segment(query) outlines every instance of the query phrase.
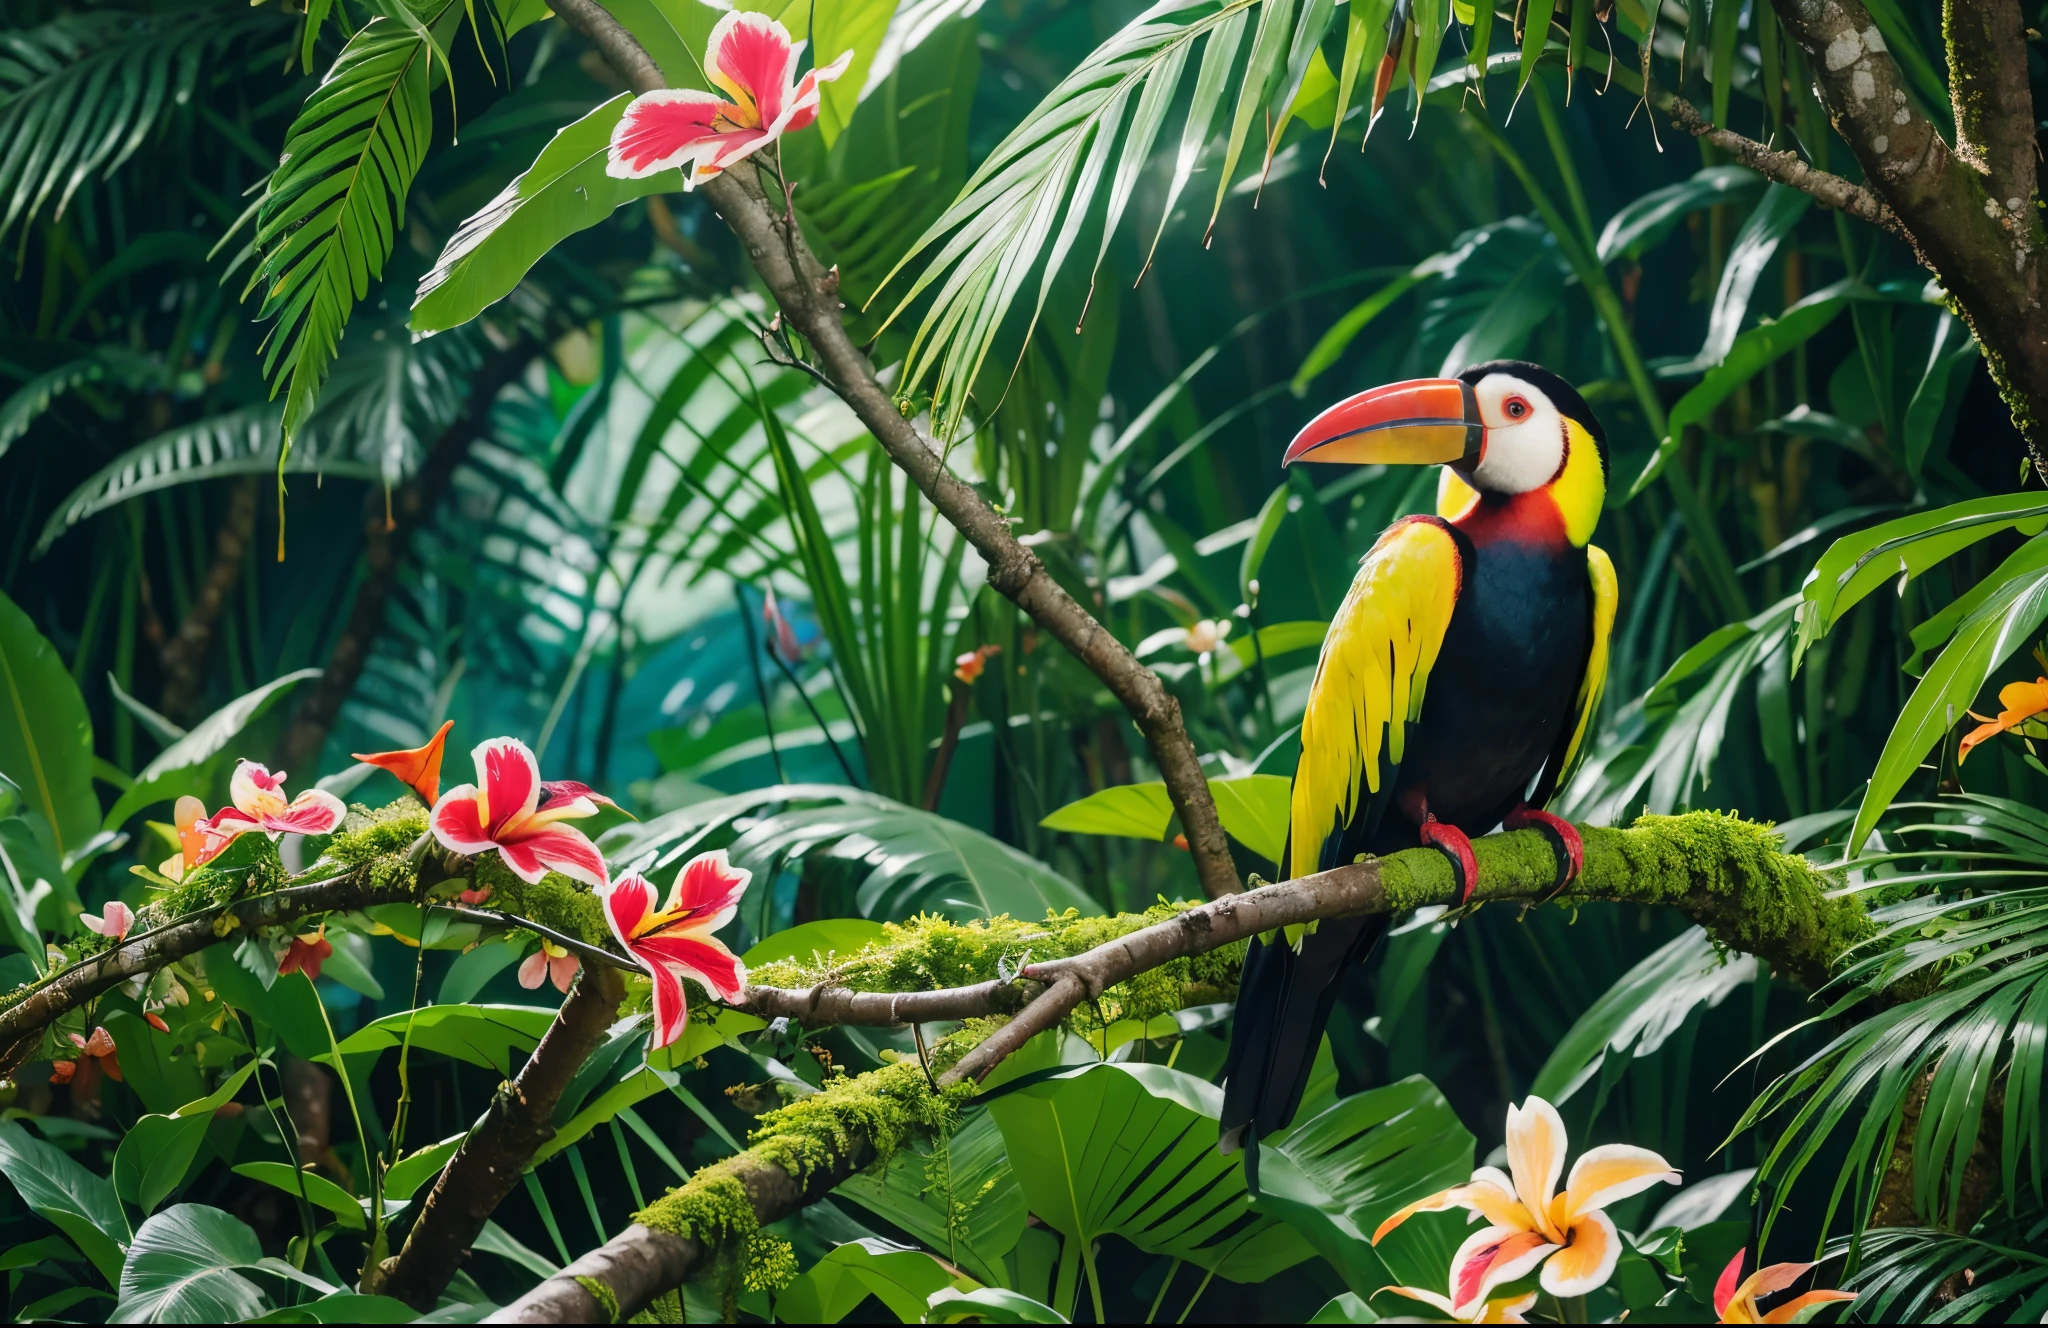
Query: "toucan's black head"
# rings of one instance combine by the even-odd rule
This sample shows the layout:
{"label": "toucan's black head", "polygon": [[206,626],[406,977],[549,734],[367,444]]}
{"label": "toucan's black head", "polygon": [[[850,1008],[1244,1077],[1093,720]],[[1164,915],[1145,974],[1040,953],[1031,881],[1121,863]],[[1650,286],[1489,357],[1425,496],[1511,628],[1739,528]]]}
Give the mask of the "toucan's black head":
{"label": "toucan's black head", "polygon": [[1608,446],[1603,426],[1577,389],[1564,378],[1542,366],[1527,361],[1502,359],[1475,365],[1460,372],[1456,378],[1477,390],[1489,378],[1518,380],[1540,392],[1561,416],[1578,424],[1594,442],[1599,457],[1603,479],[1607,476],[1609,465]]}

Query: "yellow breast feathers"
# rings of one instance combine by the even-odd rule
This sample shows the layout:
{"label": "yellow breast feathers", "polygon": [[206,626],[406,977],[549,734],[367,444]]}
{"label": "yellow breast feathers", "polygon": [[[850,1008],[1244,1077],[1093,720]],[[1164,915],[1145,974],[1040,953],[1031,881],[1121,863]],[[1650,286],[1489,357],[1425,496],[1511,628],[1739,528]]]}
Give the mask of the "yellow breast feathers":
{"label": "yellow breast feathers", "polygon": [[1393,765],[1402,759],[1405,724],[1420,716],[1427,677],[1442,644],[1461,586],[1463,567],[1458,542],[1441,519],[1414,516],[1390,526],[1366,555],[1325,639],[1303,720],[1302,753],[1292,790],[1290,858],[1312,871],[1328,835],[1355,815],[1363,790],[1380,790],[1382,750]]}

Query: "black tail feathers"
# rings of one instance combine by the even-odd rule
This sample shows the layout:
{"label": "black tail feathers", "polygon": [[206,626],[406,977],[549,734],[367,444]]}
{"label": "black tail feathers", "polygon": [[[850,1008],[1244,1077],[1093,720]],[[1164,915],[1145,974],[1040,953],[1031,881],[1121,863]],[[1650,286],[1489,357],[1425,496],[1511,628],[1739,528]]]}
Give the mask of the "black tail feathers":
{"label": "black tail feathers", "polygon": [[1297,952],[1282,935],[1252,940],[1242,971],[1227,1063],[1221,1121],[1223,1151],[1246,1150],[1248,1180],[1255,1175],[1256,1141],[1290,1125],[1299,1107],[1338,993],[1339,979],[1350,966],[1366,957],[1389,928],[1390,916],[1323,919]]}

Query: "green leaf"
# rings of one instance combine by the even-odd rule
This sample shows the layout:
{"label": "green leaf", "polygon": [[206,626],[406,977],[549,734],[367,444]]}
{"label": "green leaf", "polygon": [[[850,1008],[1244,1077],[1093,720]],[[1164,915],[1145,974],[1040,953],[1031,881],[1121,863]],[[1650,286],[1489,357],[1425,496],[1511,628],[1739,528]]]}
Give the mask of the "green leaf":
{"label": "green leaf", "polygon": [[139,1229],[119,1278],[120,1301],[109,1321],[120,1323],[230,1323],[254,1317],[269,1308],[269,1299],[259,1286],[234,1270],[256,1266],[263,1258],[260,1240],[246,1224],[219,1209],[197,1204],[178,1204],[148,1219]]}
{"label": "green leaf", "polygon": [[1345,1292],[1333,1298],[1306,1321],[1311,1324],[1370,1324],[1380,1322],[1379,1317],[1357,1293]]}
{"label": "green leaf", "polygon": [[642,1064],[556,1127],[555,1134],[534,1153],[528,1164],[529,1171],[582,1139],[592,1131],[648,1097],[673,1089],[679,1081],[678,1074]]}
{"label": "green leaf", "polygon": [[919,1142],[892,1166],[855,1175],[834,1191],[834,1196],[865,1208],[930,1249],[946,1251],[950,1261],[986,1283],[1007,1279],[1005,1259],[1014,1250],[1028,1223],[1024,1197],[1009,1162],[1002,1133],[987,1112],[971,1113],[960,1130],[941,1143]]}
{"label": "green leaf", "polygon": [[1439,280],[1423,303],[1419,338],[1424,356],[1441,355],[1442,374],[1451,375],[1475,363],[1520,353],[1531,333],[1553,313],[1562,297],[1567,267],[1548,228],[1528,217],[1513,217],[1466,232],[1432,267]]}
{"label": "green leaf", "polygon": [[415,1011],[401,1011],[375,1020],[339,1042],[342,1058],[373,1057],[403,1044],[409,1028],[412,1047],[489,1068],[504,1076],[510,1072],[512,1051],[530,1051],[555,1020],[556,1011],[542,1007],[464,1004],[427,1006]]}
{"label": "green leaf", "polygon": [[[253,1161],[233,1166],[233,1172],[298,1197],[303,1184],[305,1199],[315,1207],[331,1212],[342,1226],[354,1230],[362,1230],[367,1227],[361,1203],[338,1184],[313,1170],[296,1170],[287,1163],[274,1161]],[[387,1185],[387,1199],[410,1197],[393,1194]]]}
{"label": "green leaf", "polygon": [[1597,259],[1604,265],[1619,258],[1638,259],[1661,242],[1691,212],[1734,201],[1763,181],[1755,172],[1738,165],[1707,166],[1682,182],[1652,190],[1622,207],[1607,223],[1597,244]]}
{"label": "green leaf", "polygon": [[1827,326],[1851,300],[1873,298],[1868,289],[1847,278],[1805,297],[1774,320],[1768,320],[1736,336],[1723,358],[1673,406],[1667,422],[1667,433],[1628,493],[1632,499],[1660,474],[1665,463],[1677,450],[1685,428],[1704,423],[1721,402],[1786,353],[1805,343]]}
{"label": "green leaf", "polygon": [[1910,635],[1915,651],[1902,668],[1915,678],[1924,674],[1926,655],[1951,637],[1960,623],[2003,585],[2024,574],[2048,567],[2048,540],[2036,537],[2026,541],[1994,570],[1940,610],[1915,626]]}
{"label": "green leaf", "polygon": [[1944,311],[1940,316],[1925,368],[1908,407],[1902,428],[1904,457],[1909,473],[1918,479],[1925,461],[1937,441],[1944,441],[1979,353],[1976,342],[1960,319]]}
{"label": "green leaf", "polygon": [[653,194],[681,192],[681,169],[640,180],[618,180],[605,173],[609,137],[633,96],[623,92],[557,132],[528,169],[461,225],[419,284],[409,325],[417,333],[435,333],[464,324],[512,291],[537,261],[565,238],[605,220],[620,204]]}
{"label": "green leaf", "polygon": [[254,1324],[271,1323],[403,1324],[419,1320],[418,1312],[402,1302],[390,1297],[347,1291],[340,1291],[247,1321]]}
{"label": "green leaf", "polygon": [[32,1210],[67,1234],[110,1284],[121,1278],[130,1228],[110,1179],[93,1175],[58,1146],[32,1136],[16,1121],[0,1121],[0,1172]]}
{"label": "green leaf", "polygon": [[560,1266],[524,1245],[493,1221],[487,1221],[481,1234],[471,1247],[476,1251],[498,1255],[543,1279],[560,1271]]}
{"label": "green leaf", "polygon": [[441,1004],[468,1004],[493,977],[520,960],[517,951],[511,944],[497,943],[480,945],[457,956],[449,968],[433,1000]]}
{"label": "green leaf", "polygon": [[1343,1099],[1298,1127],[1280,1144],[1261,1144],[1259,1210],[1279,1218],[1297,1231],[1334,1266],[1354,1293],[1368,1298],[1392,1281],[1429,1287],[1441,1283],[1464,1224],[1460,1215],[1447,1227],[1420,1216],[1399,1227],[1375,1247],[1369,1239],[1380,1223],[1406,1204],[1469,1178],[1475,1141],[1438,1090],[1423,1077],[1417,1076]]}
{"label": "green leaf", "polygon": [[1802,588],[1798,654],[1831,629],[1849,609],[1877,588],[1903,578],[1912,579],[1961,550],[2010,528],[2030,537],[2048,528],[2048,506],[2037,495],[1993,495],[1901,517],[1836,540],[1817,562]]}
{"label": "green leaf", "polygon": [[[1130,837],[1158,842],[1164,839],[1174,813],[1163,781],[1151,781],[1139,784],[1109,787],[1055,810],[1039,822],[1045,828],[1074,833]],[[1288,828],[1289,779],[1278,775],[1254,774],[1212,779],[1208,782],[1225,830],[1252,851],[1277,864],[1284,846]]]}
{"label": "green leaf", "polygon": [[980,1322],[1004,1324],[1064,1324],[1070,1321],[1055,1310],[1018,1292],[996,1287],[984,1287],[969,1291],[947,1289],[932,1293],[923,1322],[948,1324],[964,1322]]}
{"label": "green leaf", "polygon": [[777,933],[756,944],[741,957],[749,969],[786,960],[821,963],[833,956],[844,958],[856,955],[870,943],[882,940],[888,932],[883,923],[861,918],[830,918],[804,923]]}
{"label": "green leaf", "polygon": [[326,1058],[330,1050],[329,1032],[315,987],[301,975],[291,975],[266,988],[259,977],[236,959],[236,946],[222,943],[203,951],[207,979],[223,1002],[276,1031],[290,1052],[304,1058]]}
{"label": "green leaf", "polygon": [[202,721],[148,764],[107,815],[106,828],[118,829],[134,815],[154,805],[189,794],[204,797],[212,791],[219,770],[229,757],[228,746],[296,684],[321,675],[320,668],[307,668],[288,673],[233,700]]}
{"label": "green leaf", "polygon": [[315,422],[295,438],[291,454],[279,463],[282,434],[274,409],[265,406],[232,411],[169,429],[117,456],[72,490],[50,513],[38,538],[36,553],[47,551],[64,533],[85,520],[145,494],[180,485],[236,475],[284,473],[313,473],[335,478],[378,479],[379,467],[342,452]]}
{"label": "green leaf", "polygon": [[1727,359],[1743,326],[1756,285],[1780,246],[1812,204],[1811,196],[1790,186],[1772,182],[1748,218],[1730,250],[1710,314],[1707,334],[1700,351],[1689,362],[1668,367],[1664,372],[1670,375],[1707,370]]}
{"label": "green leaf", "polygon": [[0,1254],[0,1273],[33,1267],[47,1261],[84,1262],[85,1258],[70,1241],[61,1236],[53,1235],[12,1246]]}
{"label": "green leaf", "polygon": [[0,771],[19,787],[28,808],[42,818],[52,832],[58,858],[89,840],[98,828],[98,800],[92,786],[92,727],[83,698],[59,654],[14,600],[0,593]]}
{"label": "green leaf", "polygon": [[1930,666],[1899,713],[1871,777],[1846,844],[1851,857],[1860,852],[1881,814],[1951,727],[1967,718],[1967,711],[1994,672],[2011,655],[2027,646],[2048,616],[2048,571],[2034,570],[2005,581],[1959,624],[1954,636]]}
{"label": "green leaf", "polygon": [[82,386],[103,381],[111,373],[118,373],[126,383],[141,388],[164,376],[156,362],[110,346],[32,377],[0,404],[0,458],[62,394]]}
{"label": "green leaf", "polygon": [[[79,911],[79,900],[57,855],[46,823],[40,815],[34,813],[0,819],[0,886],[4,886],[6,903],[0,907],[0,927],[24,954],[35,955],[43,949],[42,932],[66,933],[74,929],[73,920]],[[5,781],[4,788],[13,789],[12,781]]]}
{"label": "green leaf", "polygon": [[1759,971],[1754,956],[1734,956],[1718,948],[1701,927],[1691,927],[1630,969],[1600,997],[1556,1044],[1530,1088],[1530,1094],[1561,1105],[1597,1076],[1602,1083],[1602,1098],[1613,1076],[1603,1068],[1610,1060],[1625,1067],[1627,1060],[1654,1055],[1698,1010],[1716,1008],[1738,988],[1755,980]]}
{"label": "green leaf", "polygon": [[387,1199],[409,1200],[420,1188],[436,1178],[468,1137],[464,1132],[406,1154],[390,1167],[385,1174],[383,1188]]}
{"label": "green leaf", "polygon": [[[1418,283],[1437,272],[1441,255],[1437,255],[1389,281],[1348,311],[1320,337],[1296,373],[1291,386],[1295,396],[1303,396],[1316,377],[1335,364],[1356,338],[1381,314]],[[1275,492],[1284,492],[1287,486],[1283,485]]]}
{"label": "green leaf", "polygon": [[944,1289],[973,1290],[980,1285],[969,1278],[957,1277],[929,1253],[872,1236],[836,1246],[778,1296],[775,1307],[777,1317],[791,1323],[836,1324],[872,1294],[903,1323],[922,1323],[930,1297]]}
{"label": "green leaf", "polygon": [[829,146],[851,122],[875,58],[897,9],[898,0],[841,0],[815,11],[812,35],[815,64],[822,68],[849,51],[853,57],[840,79],[822,85],[817,125],[824,142]]}
{"label": "green leaf", "polygon": [[1080,1247],[1086,1260],[1094,1240],[1118,1234],[1144,1251],[1181,1258],[1236,1282],[1259,1282],[1306,1259],[1311,1252],[1295,1232],[1250,1211],[1240,1160],[1218,1153],[1220,1088],[1162,1065],[1116,1063],[1087,1066],[1016,1090],[988,1104],[1031,1212]]}
{"label": "green leaf", "polygon": [[147,1214],[182,1184],[212,1124],[215,1112],[232,1100],[253,1073],[257,1063],[253,1059],[229,1077],[209,1096],[189,1103],[168,1115],[145,1115],[126,1133],[113,1159],[112,1178],[117,1195]]}
{"label": "green leaf", "polygon": [[258,318],[277,320],[266,341],[264,370],[274,392],[287,391],[281,427],[288,442],[306,421],[333,361],[350,312],[381,276],[403,218],[405,198],[433,137],[430,91],[435,42],[429,31],[461,16],[463,7],[442,0],[423,14],[373,18],[356,31],[294,121],[258,212],[254,244],[261,258],[249,285],[263,294]]}

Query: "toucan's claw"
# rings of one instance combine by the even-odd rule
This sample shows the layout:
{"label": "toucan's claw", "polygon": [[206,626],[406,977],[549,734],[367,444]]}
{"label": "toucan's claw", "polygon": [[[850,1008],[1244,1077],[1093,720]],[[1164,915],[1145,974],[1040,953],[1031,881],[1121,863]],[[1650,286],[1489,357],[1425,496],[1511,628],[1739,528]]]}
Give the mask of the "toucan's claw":
{"label": "toucan's claw", "polygon": [[1422,843],[1441,852],[1451,863],[1460,891],[1459,903],[1461,907],[1470,901],[1477,884],[1479,872],[1471,841],[1465,833],[1454,826],[1438,821],[1434,814],[1426,816],[1418,831]]}
{"label": "toucan's claw", "polygon": [[1561,857],[1560,874],[1541,898],[1547,901],[1583,874],[1585,865],[1585,849],[1583,839],[1577,828],[1564,818],[1523,804],[1504,818],[1503,827],[1508,830],[1536,829],[1550,839]]}

